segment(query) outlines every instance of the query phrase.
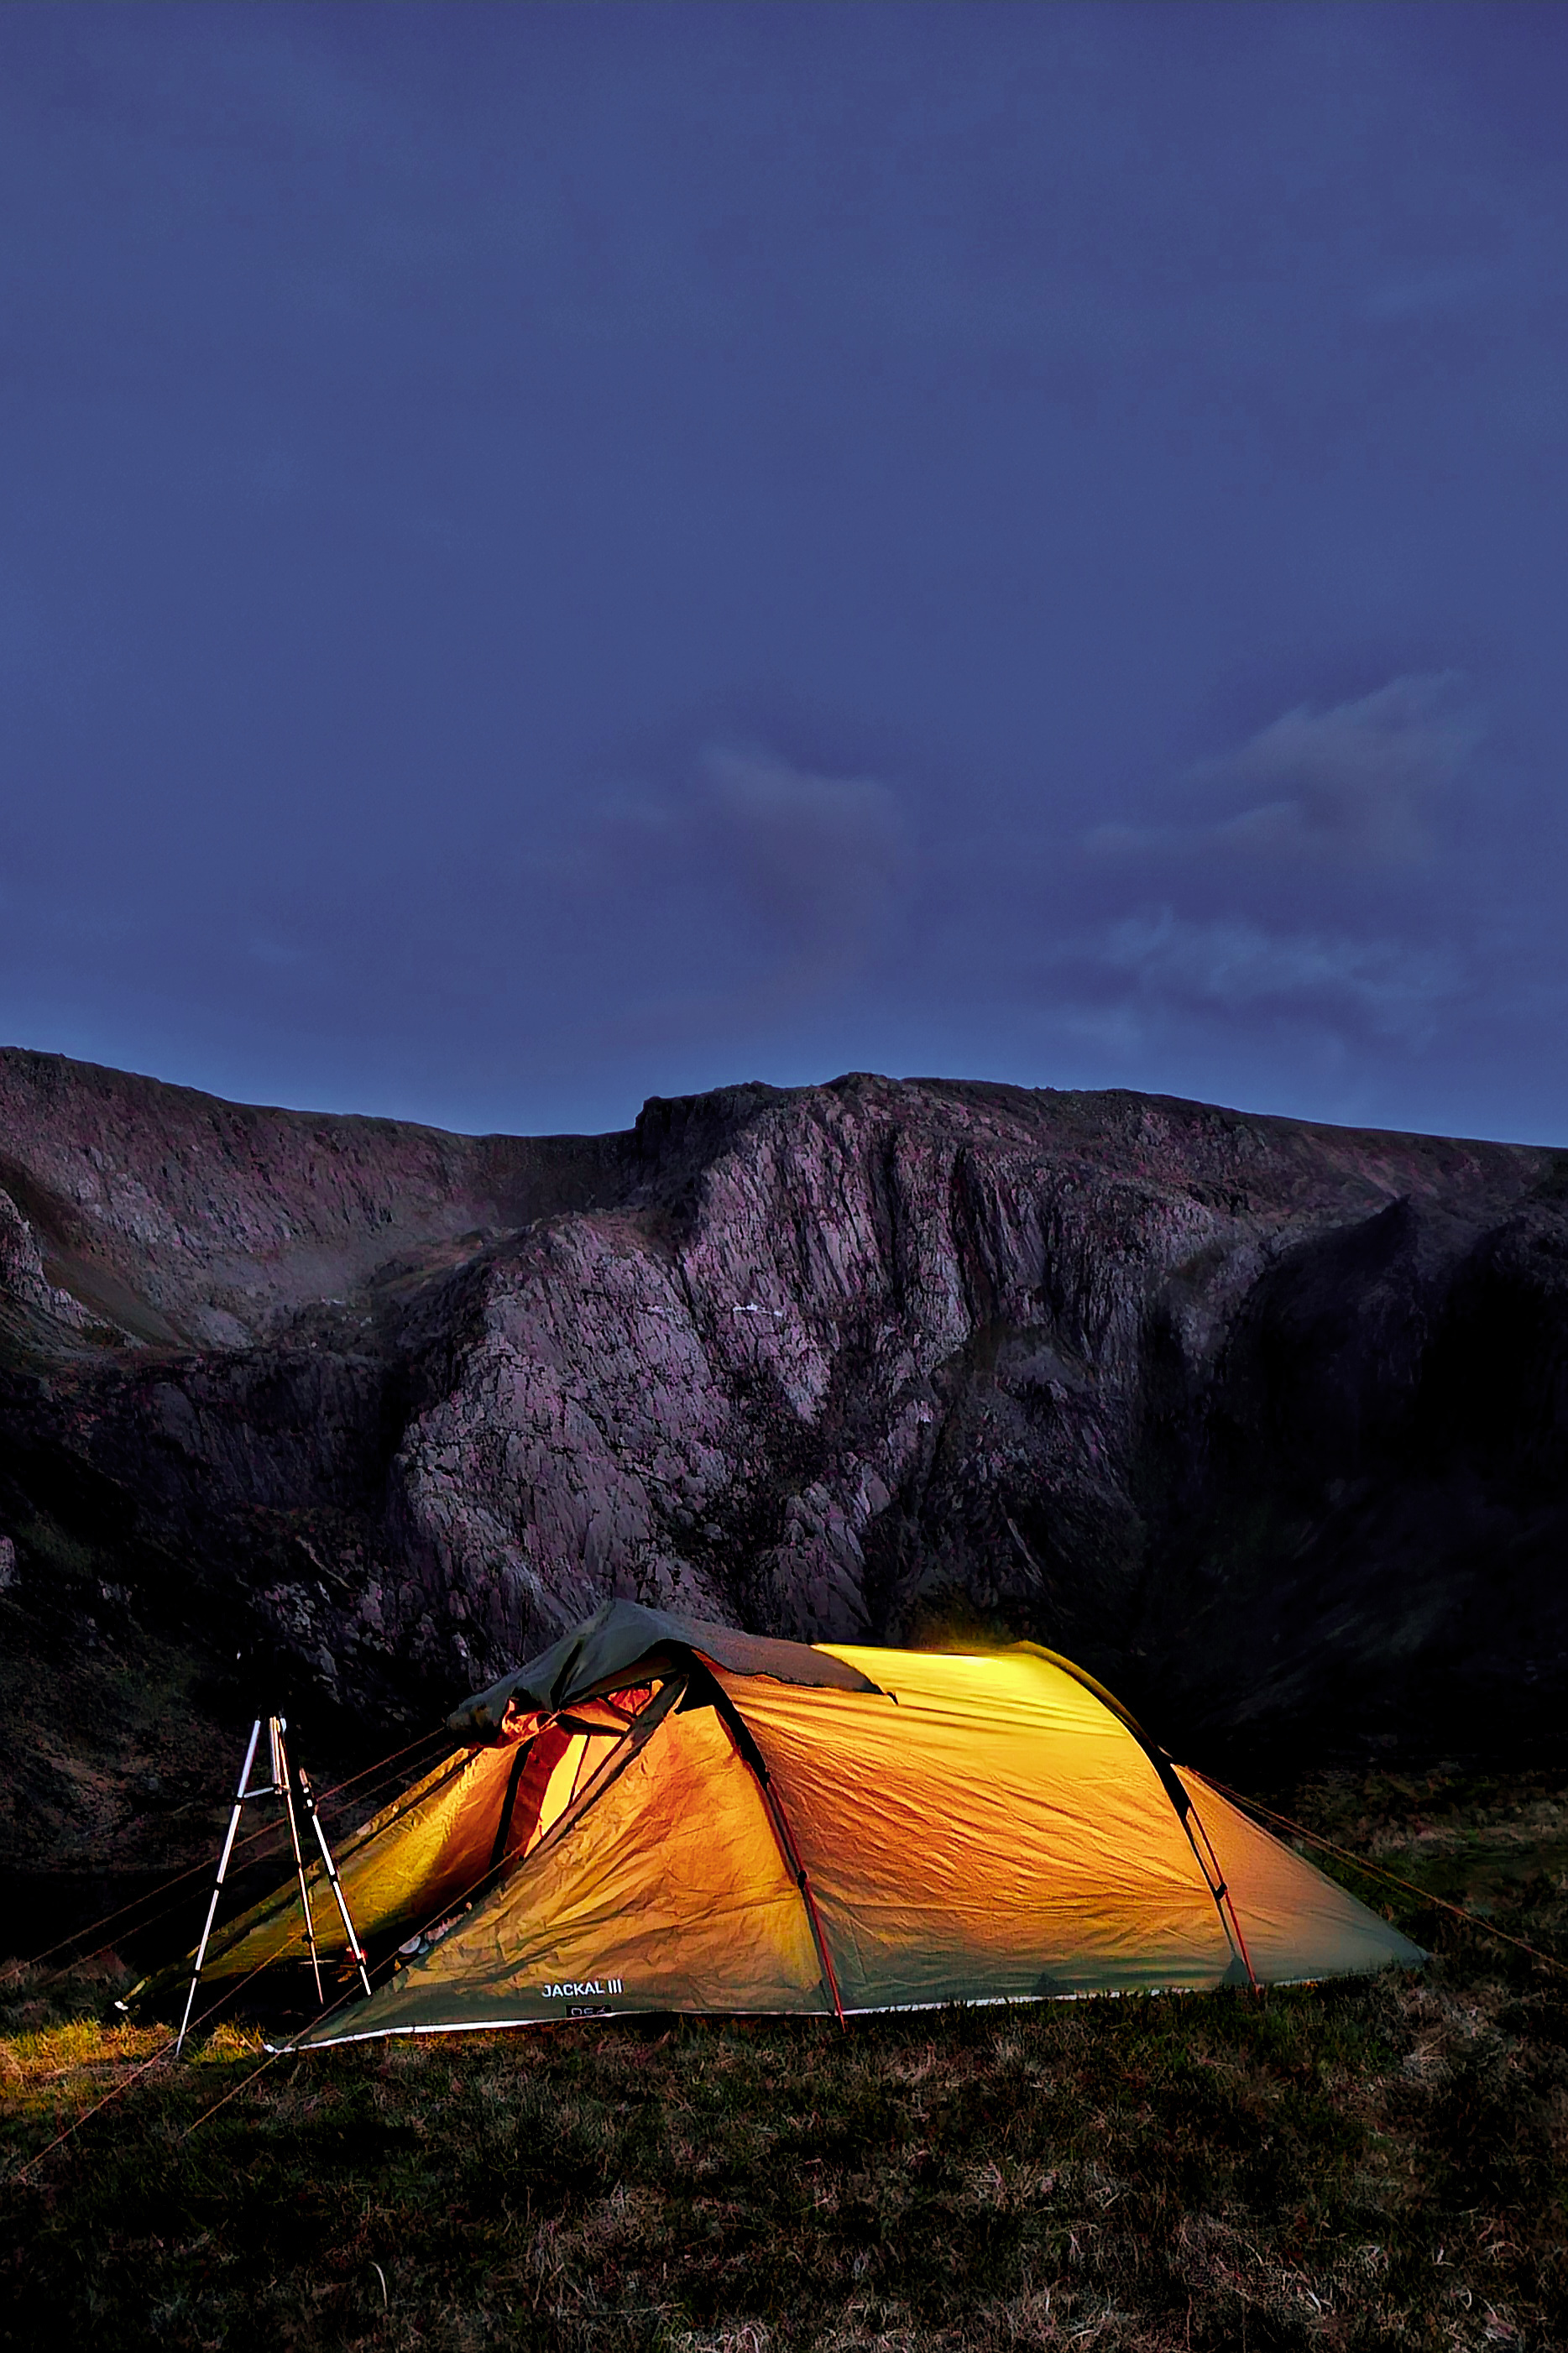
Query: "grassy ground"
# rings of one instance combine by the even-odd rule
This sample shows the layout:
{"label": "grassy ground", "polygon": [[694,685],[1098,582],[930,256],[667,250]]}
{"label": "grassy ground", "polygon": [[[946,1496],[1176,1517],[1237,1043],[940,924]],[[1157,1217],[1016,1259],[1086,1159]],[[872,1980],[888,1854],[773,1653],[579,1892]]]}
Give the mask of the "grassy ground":
{"label": "grassy ground", "polygon": [[[193,2134],[192,2124],[262,2061],[254,2031],[223,2027],[180,2069],[157,2063],[30,2176],[0,2190],[0,2343],[17,2347],[668,2348],[1568,2348],[1568,1978],[1477,1939],[1412,1898],[1401,1921],[1436,1953],[1426,1972],[1316,1989],[1085,2002],[864,2021],[847,2032],[805,2022],[679,2023],[387,2044],[273,2063]],[[1484,1903],[1498,1924],[1568,1955],[1568,1793],[1548,1782],[1479,1782],[1443,1774],[1298,1790],[1290,1810],[1443,1893]],[[106,1984],[16,1980],[0,2027],[0,2132],[11,2172],[157,2047],[156,2031],[105,2024]]]}

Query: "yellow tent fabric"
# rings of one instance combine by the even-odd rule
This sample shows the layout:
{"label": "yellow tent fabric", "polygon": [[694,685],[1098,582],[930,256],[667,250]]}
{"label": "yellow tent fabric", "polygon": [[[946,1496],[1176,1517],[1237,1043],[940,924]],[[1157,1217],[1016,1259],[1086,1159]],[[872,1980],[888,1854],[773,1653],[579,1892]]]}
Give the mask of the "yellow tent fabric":
{"label": "yellow tent fabric", "polygon": [[1181,1978],[1220,1982],[1235,1956],[1173,1804],[1131,1736],[1083,1685],[1034,1657],[916,1657],[882,1662],[887,1698],[727,1684],[765,1759],[811,1881],[847,2009],[1128,1989]]}
{"label": "yellow tent fabric", "polygon": [[[361,1940],[371,1947],[412,1938],[461,1909],[542,1840],[618,1743],[630,1720],[630,1712],[613,1707],[555,1719],[527,1743],[467,1747],[448,1756],[334,1850],[344,1897]],[[216,1936],[206,1954],[203,1978],[213,1981],[249,1976],[270,1962],[305,1963],[308,1945],[297,1883],[292,1879]],[[315,1862],[305,1873],[317,1948],[321,1959],[353,1972],[346,1937],[321,1866]],[[652,1694],[646,1689],[622,1696],[644,1704]]]}
{"label": "yellow tent fabric", "polygon": [[[683,1644],[665,1633],[645,1682],[610,1641],[587,1654],[620,1685],[614,1694],[569,1694],[557,1707],[495,1705],[496,1737],[349,1858],[382,1912],[355,1922],[364,1938],[407,1925],[412,1885],[423,1875],[437,1935],[367,2000],[322,2019],[307,2043],[650,2012],[851,2014],[942,2004],[1326,1978],[1425,1957],[1407,1939],[1156,1749],[1111,1700],[1067,1662],[1026,1648],[971,1657],[830,1646],[805,1657],[856,1671],[834,1683],[772,1660],[764,1672],[727,1669],[702,1649],[700,1627]],[[265,1922],[242,1923],[225,1963],[289,1927],[282,1898]],[[390,1843],[373,1880],[367,1851]]]}
{"label": "yellow tent fabric", "polygon": [[389,2032],[437,2024],[447,2031],[578,2014],[584,2010],[782,2012],[827,2008],[808,1919],[748,1770],[712,1709],[672,1715],[647,1748],[564,1838],[545,1843],[529,1872],[526,1903],[492,1902],[476,1910],[420,1964],[398,1975],[343,2031]]}

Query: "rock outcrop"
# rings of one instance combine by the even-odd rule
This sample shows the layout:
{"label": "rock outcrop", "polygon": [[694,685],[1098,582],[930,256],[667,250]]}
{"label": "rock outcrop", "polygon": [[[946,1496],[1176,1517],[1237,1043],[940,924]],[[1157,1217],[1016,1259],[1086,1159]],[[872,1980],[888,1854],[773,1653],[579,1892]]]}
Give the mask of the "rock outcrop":
{"label": "rock outcrop", "polygon": [[16,1050],[0,1056],[0,1531],[16,1555],[0,1614],[36,1609],[136,1625],[173,1611],[257,1645],[348,1709],[416,1712],[487,1679],[612,1593],[810,1640],[1020,1634],[1073,1652],[1185,1745],[1405,1737],[1450,1753],[1552,1732],[1568,1695],[1568,1159],[1543,1150],[1329,1129],[1161,1099],[859,1076],[788,1092],[754,1085],[646,1107],[634,1131],[598,1139],[464,1139],[395,1123],[246,1109],[153,1082]]}

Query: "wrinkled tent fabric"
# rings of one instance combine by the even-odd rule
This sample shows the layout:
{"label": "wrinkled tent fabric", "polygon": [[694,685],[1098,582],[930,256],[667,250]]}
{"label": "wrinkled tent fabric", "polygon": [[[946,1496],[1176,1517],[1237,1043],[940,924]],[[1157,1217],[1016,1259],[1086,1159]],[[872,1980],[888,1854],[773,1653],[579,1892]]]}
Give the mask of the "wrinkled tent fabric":
{"label": "wrinkled tent fabric", "polygon": [[[454,1711],[447,1727],[466,1743],[355,1831],[333,1843],[346,1904],[360,1937],[373,1950],[409,1939],[494,1886],[542,1841],[602,1767],[627,1761],[615,1755],[633,1719],[661,1694],[679,1700],[689,1674],[723,1665],[748,1675],[851,1691],[874,1690],[864,1672],[824,1650],[744,1633],[618,1601],[606,1605],[545,1652]],[[209,1946],[202,1974],[209,1983],[247,1976],[272,1962],[304,1963],[307,1939],[297,1886],[292,1880],[219,1930]],[[319,1863],[306,1872],[317,1948],[324,1963],[349,1965],[347,1940]],[[177,1967],[149,1981],[153,1994],[183,1976]]]}
{"label": "wrinkled tent fabric", "polygon": [[[1117,1703],[1068,1662],[1026,1646],[976,1657],[773,1643],[617,1604],[453,1716],[472,1744],[343,1846],[340,1867],[357,1928],[373,1948],[417,1937],[416,1957],[369,1999],[321,2020],[306,2044],[647,2012],[849,2014],[935,2005],[1320,1978],[1421,1960],[1420,1949],[1154,1746]],[[299,1896],[282,1894],[236,1924],[207,1972],[229,1976],[303,1947]],[[317,1916],[323,1950],[342,1955],[344,1939]]]}

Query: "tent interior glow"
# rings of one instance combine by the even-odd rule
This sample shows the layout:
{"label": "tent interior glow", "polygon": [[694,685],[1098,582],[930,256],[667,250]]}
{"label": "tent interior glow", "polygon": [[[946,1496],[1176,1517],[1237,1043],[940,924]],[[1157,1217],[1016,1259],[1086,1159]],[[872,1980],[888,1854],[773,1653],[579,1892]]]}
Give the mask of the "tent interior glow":
{"label": "tent interior glow", "polygon": [[[1026,1644],[976,1657],[783,1642],[616,1602],[451,1718],[464,1743],[342,1847],[338,1857],[354,1925],[384,1980],[353,2008],[335,2007],[304,2039],[307,2044],[652,2012],[839,2014],[1100,1993],[1288,1982],[1352,1974],[1425,1957],[1393,1927],[1246,1817],[1200,1776],[1173,1765],[1102,1689],[1065,1661]],[[304,1955],[301,1903],[292,1883],[231,1926],[209,1955],[207,1976],[227,1981]],[[310,1901],[323,1955],[347,1951],[317,1865]]]}

